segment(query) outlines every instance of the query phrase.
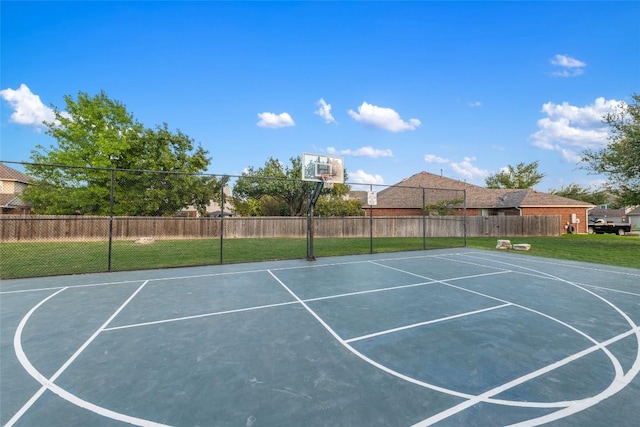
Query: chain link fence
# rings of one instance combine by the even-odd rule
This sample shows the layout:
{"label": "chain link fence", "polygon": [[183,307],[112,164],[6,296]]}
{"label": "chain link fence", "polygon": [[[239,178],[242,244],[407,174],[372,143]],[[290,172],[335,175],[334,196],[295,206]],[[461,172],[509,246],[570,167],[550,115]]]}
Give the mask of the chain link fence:
{"label": "chain link fence", "polygon": [[[70,167],[61,165],[22,164],[38,178],[33,179],[22,198],[31,205],[31,214],[0,215],[0,279],[192,266],[284,259],[312,259],[316,256],[325,256],[466,246],[465,190],[433,189],[412,187],[351,184],[356,190],[340,197],[360,201],[360,215],[308,217],[308,205],[304,205],[299,216],[237,216],[230,187],[241,177],[160,171]],[[252,177],[257,186],[269,189],[262,195],[278,200],[278,185],[258,185],[268,181],[274,182],[287,181],[287,191],[299,191],[298,198],[304,204],[308,203],[315,183]]]}

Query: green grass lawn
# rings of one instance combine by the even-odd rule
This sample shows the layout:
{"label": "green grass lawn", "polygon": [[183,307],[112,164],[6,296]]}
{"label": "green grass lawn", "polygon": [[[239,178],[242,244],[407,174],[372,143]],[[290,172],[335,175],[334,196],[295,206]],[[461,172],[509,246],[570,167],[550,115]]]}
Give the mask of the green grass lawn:
{"label": "green grass lawn", "polygon": [[[640,236],[622,236],[602,234],[584,235],[568,234],[561,237],[521,237],[507,238],[513,243],[528,243],[532,245],[530,252],[518,252],[521,253],[544,257],[587,262],[640,269]],[[497,238],[469,238],[466,245],[471,248],[488,249],[495,249]]]}
{"label": "green grass lawn", "polygon": [[[0,279],[98,272],[108,271],[108,242],[56,242],[10,243],[3,242],[0,246]],[[532,251],[520,253],[540,256],[636,268],[640,268],[640,237],[634,236],[594,235],[566,235],[555,238],[549,237],[511,238],[512,243],[531,243]],[[136,244],[132,241],[115,241],[113,247],[111,265],[113,271],[219,264],[221,260],[220,239],[203,239],[199,240],[159,240],[151,244]],[[225,239],[222,249],[222,263],[230,263],[285,259],[304,259],[307,254],[307,239],[273,239]],[[368,238],[318,239],[314,240],[314,256],[319,257],[369,253],[372,248],[374,253],[417,250],[423,249],[422,238],[375,238],[372,246]],[[463,238],[431,238],[426,240],[426,249],[464,247]],[[467,238],[467,247],[494,250],[498,239],[493,237]]]}

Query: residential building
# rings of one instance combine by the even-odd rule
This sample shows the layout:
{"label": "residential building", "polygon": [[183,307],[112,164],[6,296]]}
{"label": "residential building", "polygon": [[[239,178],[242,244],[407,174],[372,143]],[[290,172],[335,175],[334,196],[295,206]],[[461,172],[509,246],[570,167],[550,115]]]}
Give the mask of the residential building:
{"label": "residential building", "polygon": [[27,175],[0,162],[0,205],[2,214],[30,214],[30,205],[20,197],[25,190],[29,184],[30,179]]}
{"label": "residential building", "polygon": [[[507,215],[512,216],[537,215],[560,215],[563,226],[562,232],[581,233],[587,232],[589,210],[595,208],[595,205],[530,189],[490,189],[426,172],[420,172],[377,193],[377,203],[374,207],[367,205],[367,199],[362,192],[354,192],[351,196],[361,199],[365,208],[372,216],[403,216],[422,215],[425,207],[441,205],[447,201],[451,202],[450,214],[456,215],[479,216]],[[465,206],[459,199],[466,195]]]}

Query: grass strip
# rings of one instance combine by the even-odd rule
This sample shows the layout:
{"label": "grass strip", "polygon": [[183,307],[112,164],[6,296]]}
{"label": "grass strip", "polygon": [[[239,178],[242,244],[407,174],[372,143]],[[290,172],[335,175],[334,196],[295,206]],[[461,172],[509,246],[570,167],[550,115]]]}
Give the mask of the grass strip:
{"label": "grass strip", "polygon": [[[0,246],[0,279],[88,273],[108,271],[108,242],[27,242],[11,243],[3,242]],[[635,268],[640,268],[640,237],[607,235],[565,235],[561,237],[523,237],[511,238],[512,243],[528,243],[532,245],[531,251],[519,253],[539,256]],[[121,271],[220,264],[220,239],[198,239],[194,240],[158,240],[151,244],[137,244],[132,241],[116,241],[113,245],[111,265],[113,271]],[[464,247],[463,238],[427,238],[425,242],[420,238],[374,238],[373,243],[367,238],[315,238],[314,243],[314,255],[318,257],[445,248]],[[277,238],[263,239],[225,239],[222,246],[222,263],[232,263],[289,259],[305,259],[307,254],[307,239]],[[490,250],[495,250],[497,237],[475,237],[467,239],[467,247]]]}

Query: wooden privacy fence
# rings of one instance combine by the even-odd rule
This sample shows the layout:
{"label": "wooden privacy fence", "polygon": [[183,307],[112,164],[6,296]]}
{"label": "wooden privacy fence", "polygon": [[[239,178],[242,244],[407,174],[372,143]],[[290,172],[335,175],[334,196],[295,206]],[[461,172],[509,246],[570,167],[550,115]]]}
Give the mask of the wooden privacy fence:
{"label": "wooden privacy fence", "polygon": [[468,217],[467,236],[471,237],[494,236],[492,237],[509,236],[561,236],[563,229],[562,219],[560,215],[536,216],[504,216],[472,217]]}
{"label": "wooden privacy fence", "polygon": [[[59,240],[79,241],[88,240],[107,240],[112,229],[113,239],[124,240],[151,237],[157,239],[219,238],[221,234],[221,225],[223,225],[223,238],[305,238],[307,230],[307,217],[191,218],[140,217],[113,217],[59,216],[5,216],[0,216],[0,242]],[[314,218],[314,233],[316,237],[417,237],[461,237],[465,235],[465,223],[467,237],[556,236],[562,234],[561,216],[506,216],[472,217],[440,216],[371,217],[354,217]]]}

